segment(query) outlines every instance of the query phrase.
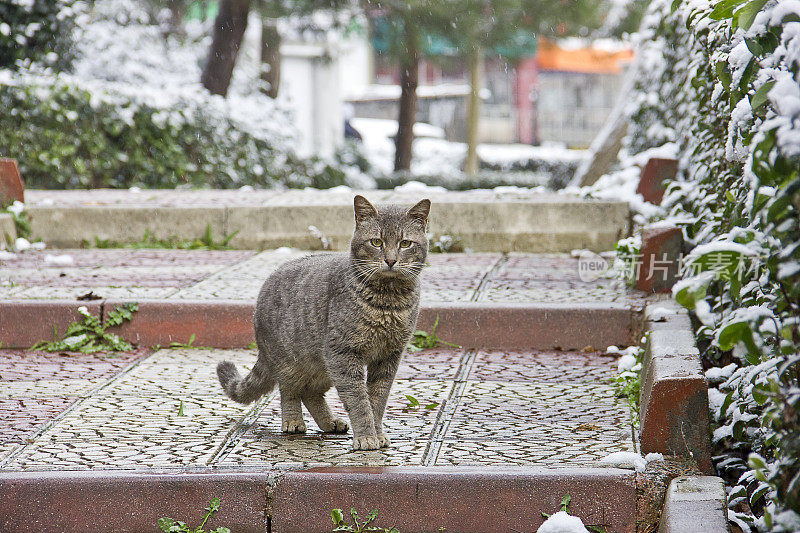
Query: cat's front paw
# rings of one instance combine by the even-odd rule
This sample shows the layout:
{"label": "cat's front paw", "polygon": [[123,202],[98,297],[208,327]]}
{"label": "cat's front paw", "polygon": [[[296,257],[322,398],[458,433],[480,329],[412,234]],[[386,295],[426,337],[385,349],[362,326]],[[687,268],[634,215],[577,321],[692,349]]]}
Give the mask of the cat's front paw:
{"label": "cat's front paw", "polygon": [[336,433],[340,434],[348,432],[349,427],[348,423],[344,419],[336,418],[337,419],[331,419],[328,423],[320,424],[320,428],[323,432],[330,433]]}
{"label": "cat's front paw", "polygon": [[292,434],[302,433],[306,433],[306,426],[304,420],[300,419],[301,420],[293,420],[283,421],[282,426],[282,432]]}
{"label": "cat's front paw", "polygon": [[361,436],[359,437],[355,437],[353,441],[353,450],[375,450],[379,449],[380,445],[377,436]]}
{"label": "cat's front paw", "polygon": [[377,437],[378,441],[381,448],[385,448],[390,446],[391,442],[388,436],[384,433],[381,433],[377,435]]}

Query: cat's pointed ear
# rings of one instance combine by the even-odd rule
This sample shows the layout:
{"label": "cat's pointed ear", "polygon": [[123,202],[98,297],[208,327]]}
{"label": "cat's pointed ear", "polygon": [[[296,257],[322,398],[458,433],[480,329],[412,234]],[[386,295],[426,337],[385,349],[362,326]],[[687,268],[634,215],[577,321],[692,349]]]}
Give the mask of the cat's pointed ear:
{"label": "cat's pointed ear", "polygon": [[418,222],[424,227],[427,221],[430,209],[431,203],[429,199],[423,199],[415,205],[408,210],[406,214],[409,218]]}
{"label": "cat's pointed ear", "polygon": [[356,195],[354,199],[354,210],[356,223],[359,224],[370,219],[376,219],[378,215],[377,211],[375,208],[367,199],[360,195]]}

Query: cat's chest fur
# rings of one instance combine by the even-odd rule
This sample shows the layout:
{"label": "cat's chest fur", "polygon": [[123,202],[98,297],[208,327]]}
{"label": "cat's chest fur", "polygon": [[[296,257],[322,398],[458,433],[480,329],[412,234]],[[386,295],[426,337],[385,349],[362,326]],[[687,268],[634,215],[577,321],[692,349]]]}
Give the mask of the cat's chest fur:
{"label": "cat's chest fur", "polygon": [[356,305],[358,318],[357,325],[353,330],[351,341],[358,350],[370,359],[379,358],[387,354],[403,349],[409,338],[417,319],[419,294],[417,290],[411,290],[401,296],[393,296],[392,305],[381,305],[381,298],[365,299],[360,298],[356,300]]}

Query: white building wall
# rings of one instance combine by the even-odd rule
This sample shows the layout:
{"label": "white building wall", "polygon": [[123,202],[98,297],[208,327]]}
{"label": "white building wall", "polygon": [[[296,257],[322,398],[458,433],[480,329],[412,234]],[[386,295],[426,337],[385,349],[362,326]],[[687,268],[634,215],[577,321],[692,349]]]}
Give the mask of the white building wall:
{"label": "white building wall", "polygon": [[324,157],[331,157],[344,138],[344,128],[343,105],[341,94],[341,80],[338,59],[338,50],[330,44],[282,44],[281,49],[281,73],[279,97],[293,112],[296,126],[300,133],[299,143],[296,149],[299,155],[306,156],[314,155]]}

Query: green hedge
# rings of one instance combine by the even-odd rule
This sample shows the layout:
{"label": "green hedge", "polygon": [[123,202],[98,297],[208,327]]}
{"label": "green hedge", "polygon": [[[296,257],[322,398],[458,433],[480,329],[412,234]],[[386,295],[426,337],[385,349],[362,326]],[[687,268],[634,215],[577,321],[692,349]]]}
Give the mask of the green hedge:
{"label": "green hedge", "polygon": [[345,184],[347,162],[343,156],[336,162],[298,158],[283,146],[277,150],[269,140],[251,134],[232,119],[214,109],[214,97],[193,105],[185,103],[166,110],[157,108],[129,95],[117,93],[111,84],[98,83],[87,85],[65,76],[55,78],[25,74],[13,75],[6,72],[6,81],[0,85],[0,144],[6,155],[18,159],[27,187],[41,188],[128,187],[132,186],[168,188],[183,185],[199,187],[230,188],[246,185],[270,187],[280,184],[292,187],[312,186],[322,188]]}
{"label": "green hedge", "polygon": [[654,0],[646,17],[630,110],[631,126],[624,148],[631,155],[668,142],[677,142],[681,153],[680,176],[665,195],[665,218],[682,221],[689,245],[693,247],[682,282],[675,288],[676,299],[693,311],[705,367],[725,367],[709,374],[713,385],[709,392],[714,420],[714,444],[718,455],[717,468],[731,485],[729,516],[745,528],[754,527],[762,531],[795,531],[800,529],[800,253],[800,65],[800,3],[757,0],[723,0],[706,7],[702,3],[677,0]]}
{"label": "green hedge", "polygon": [[75,56],[73,37],[76,16],[81,10],[84,4],[75,0],[11,0],[0,2],[0,68],[16,69],[20,64],[38,62],[62,70],[68,67]]}

